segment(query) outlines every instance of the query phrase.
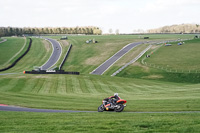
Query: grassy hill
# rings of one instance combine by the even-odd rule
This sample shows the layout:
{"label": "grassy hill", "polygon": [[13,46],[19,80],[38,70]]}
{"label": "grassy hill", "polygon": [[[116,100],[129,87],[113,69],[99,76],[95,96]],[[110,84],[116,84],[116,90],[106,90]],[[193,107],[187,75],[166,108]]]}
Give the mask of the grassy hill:
{"label": "grassy hill", "polygon": [[184,41],[186,42],[182,45],[177,45],[177,43],[172,43],[172,46],[168,47],[163,45],[163,46],[153,54],[151,54],[151,58],[146,59],[145,62],[148,64],[155,64],[155,66],[163,67],[163,70],[165,67],[165,69],[173,71],[177,70],[177,72],[193,72],[200,71],[200,66],[199,68],[200,62],[200,52],[197,50],[200,49],[200,39],[194,39],[196,40]]}
{"label": "grassy hill", "polygon": [[[63,69],[71,71],[79,71],[83,74],[87,74],[94,70],[97,67],[111,56],[114,54],[126,45],[133,42],[146,41],[157,40],[172,40],[180,38],[184,39],[188,38],[191,38],[195,35],[183,35],[177,34],[175,35],[112,35],[106,36],[108,35],[96,36],[68,36],[69,40],[68,40],[73,46],[73,47],[69,56],[66,63],[64,65]],[[84,43],[90,39],[94,39],[99,42],[95,44],[92,43],[88,44]],[[143,40],[144,36],[148,36],[151,38],[148,40]],[[60,39],[60,36],[55,36],[52,38],[59,39]]]}
{"label": "grassy hill", "polygon": [[[190,82],[181,82],[175,81],[171,82],[164,74],[169,75],[175,73],[168,73],[165,71],[140,64],[140,61],[128,67],[119,75],[115,77],[110,77],[110,73],[115,69],[119,68],[122,64],[130,60],[135,57],[135,52],[139,53],[143,48],[147,46],[146,44],[140,46],[133,50],[122,58],[110,69],[102,76],[88,74],[100,64],[107,59],[117,51],[129,43],[139,41],[146,41],[138,35],[112,35],[110,36],[69,36],[69,42],[73,44],[72,50],[64,66],[65,71],[80,71],[82,75],[32,75],[26,74],[4,75],[0,75],[0,104],[4,104],[36,108],[54,109],[75,110],[87,110],[96,111],[102,100],[103,99],[112,95],[117,91],[121,98],[127,99],[127,106],[123,113],[71,113],[67,114],[63,113],[41,113],[19,112],[0,112],[0,116],[3,121],[0,124],[0,130],[4,132],[25,132],[29,131],[42,132],[97,132],[101,131],[116,132],[165,132],[198,132],[200,128],[199,123],[199,113],[179,113],[181,114],[165,113],[161,114],[157,113],[126,113],[132,111],[149,112],[153,111],[157,112],[162,111],[200,111],[200,89],[199,82],[192,83]],[[33,38],[33,44],[28,54],[13,68],[3,73],[18,72],[25,70],[32,70],[33,66],[39,66],[46,62],[51,53],[51,49],[50,44],[44,43],[42,39]],[[194,35],[148,35],[151,40],[168,40],[180,38],[190,38]],[[164,52],[158,52],[161,50],[165,51],[165,47],[161,47],[148,59],[144,61],[156,61],[156,56],[160,56]],[[94,44],[86,44],[85,41],[93,38],[100,43]],[[196,45],[187,41],[183,46],[188,45]],[[184,79],[177,75],[176,76],[177,79]],[[53,37],[58,40],[61,37]],[[175,44],[171,47],[176,47]],[[168,77],[174,77],[172,75]]]}
{"label": "grassy hill", "polygon": [[[136,63],[135,63],[128,67],[120,73],[119,72],[118,76],[123,77],[135,78],[148,79],[161,80],[173,82],[184,82],[195,83],[199,83],[200,79],[199,74],[199,58],[200,56],[198,50],[200,46],[200,40],[198,39],[194,39],[196,40],[191,40],[187,41],[182,45],[181,46],[177,45],[177,42],[173,43],[172,42],[172,46],[164,46],[164,44],[160,46],[155,46],[150,50],[146,53],[151,56],[150,58],[146,58],[145,56]],[[143,62],[144,64],[141,63]]]}
{"label": "grassy hill", "polygon": [[[33,42],[32,40],[32,45],[30,50],[27,54],[27,55],[22,58],[16,65],[16,66],[6,71],[2,72],[3,73],[10,73],[23,72],[25,70],[32,70],[34,66],[41,66],[47,61],[50,56],[52,52],[52,49],[51,44],[50,44],[44,40],[42,39],[32,38]],[[28,44],[28,41],[27,42]]]}
{"label": "grassy hill", "polygon": [[198,93],[199,89],[199,85],[195,84],[187,85],[189,84],[184,84],[165,82],[152,81],[137,79],[130,79],[117,77],[111,78],[107,76],[103,77],[95,76],[88,76],[58,75],[29,75],[7,75],[1,76],[0,83],[1,87],[0,88],[1,94],[0,101],[5,104],[15,105],[28,107],[39,108],[51,108],[55,109],[78,110],[96,110],[98,105],[100,105],[103,98],[108,97],[114,93],[114,92],[118,92],[122,98],[128,100],[126,111],[171,111],[194,110],[199,110],[199,98],[200,94]]}
{"label": "grassy hill", "polygon": [[[0,69],[4,68],[11,64],[20,56],[21,56],[26,49],[28,47],[24,47],[24,48],[18,55],[17,53],[23,48],[25,41],[25,39],[21,37],[6,37],[7,41],[3,43],[0,44]],[[28,40],[27,43],[24,45],[28,44]],[[13,58],[14,57],[16,58]]]}
{"label": "grassy hill", "polygon": [[[72,71],[80,71],[81,75],[78,76],[68,75],[1,75],[0,89],[2,94],[1,101],[6,104],[11,104],[30,107],[41,108],[69,109],[82,110],[96,110],[97,104],[100,104],[101,99],[113,94],[114,92],[118,92],[121,96],[129,101],[129,107],[127,107],[127,111],[145,111],[149,110],[153,111],[172,110],[194,110],[198,109],[198,102],[196,102],[197,96],[196,91],[198,91],[198,85],[193,85],[189,86],[186,84],[175,83],[146,80],[147,79],[158,79],[163,75],[158,75],[159,70],[152,68],[151,72],[148,76],[141,68],[148,67],[139,65],[140,69],[132,69],[137,67],[130,66],[116,77],[111,77],[107,75],[113,71],[109,70],[105,76],[91,75],[89,73],[92,69],[102,63],[98,58],[98,55],[103,53],[93,52],[96,50],[105,51],[110,50],[117,51],[131,41],[143,41],[143,39],[138,39],[137,36],[71,36],[69,40],[74,45],[68,60],[66,61],[64,69]],[[51,49],[48,49],[49,45],[48,43],[44,45],[44,40],[33,38],[33,44],[29,53],[13,68],[6,72],[21,72],[24,70],[32,70],[33,66],[41,66],[49,57],[51,53]],[[128,56],[134,57],[135,55],[130,52],[115,65],[113,67],[118,67],[125,61],[129,61]],[[183,101],[184,104],[189,98],[192,104],[196,104],[188,109],[186,104],[178,106],[174,104]],[[96,44],[86,44],[84,41],[93,37],[100,42]],[[115,52],[104,52],[100,60],[104,61]],[[132,52],[138,52],[147,45],[142,45],[137,48],[136,51],[133,50]],[[194,87],[195,89],[194,93],[188,93],[190,87]],[[108,43],[111,48],[102,50]],[[129,75],[134,75],[134,79],[130,78],[123,78],[125,77],[129,77]],[[179,100],[177,97],[182,90],[184,95],[180,95]],[[87,103],[90,107],[86,106],[85,102],[91,100],[91,102]],[[68,99],[74,99],[73,103]],[[174,99],[167,102],[166,99]],[[94,63],[88,64],[89,60]],[[80,99],[84,99],[79,102],[75,103]],[[151,74],[155,71],[158,74]],[[165,36],[168,40],[169,35]],[[144,77],[138,77],[139,74]],[[171,81],[165,78],[165,81]],[[114,40],[115,43],[110,43]],[[128,73],[128,76],[123,73]],[[124,44],[123,40],[126,40]],[[155,37],[156,39],[160,36]],[[120,42],[117,38],[121,40]],[[156,100],[159,99],[159,102]]]}

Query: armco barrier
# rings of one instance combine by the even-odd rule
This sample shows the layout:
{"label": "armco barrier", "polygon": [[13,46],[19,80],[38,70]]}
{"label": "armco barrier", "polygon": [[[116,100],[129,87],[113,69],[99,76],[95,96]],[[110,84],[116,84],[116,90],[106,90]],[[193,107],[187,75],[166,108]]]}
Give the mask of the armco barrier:
{"label": "armco barrier", "polygon": [[52,70],[48,71],[44,70],[37,71],[34,70],[30,71],[25,71],[22,73],[27,74],[67,74],[78,75],[81,73],[77,72],[66,72],[63,70]]}
{"label": "armco barrier", "polygon": [[27,49],[23,54],[24,55],[22,55],[17,59],[9,66],[5,68],[1,69],[0,68],[0,72],[3,71],[5,71],[15,66],[17,62],[21,59],[27,54],[31,47],[32,43],[32,39],[30,38],[29,37],[30,40],[29,45]]}
{"label": "armco barrier", "polygon": [[71,44],[65,56],[65,57],[59,67],[59,70],[61,70],[64,64],[64,63],[66,60],[72,47],[72,44]]}

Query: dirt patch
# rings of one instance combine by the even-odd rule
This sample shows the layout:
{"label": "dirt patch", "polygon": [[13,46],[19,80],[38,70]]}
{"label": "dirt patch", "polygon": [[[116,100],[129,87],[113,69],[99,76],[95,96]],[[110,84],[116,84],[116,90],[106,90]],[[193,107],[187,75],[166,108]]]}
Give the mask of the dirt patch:
{"label": "dirt patch", "polygon": [[113,43],[105,43],[105,46],[108,47],[113,46]]}
{"label": "dirt patch", "polygon": [[140,62],[136,62],[131,65],[132,66],[137,66],[142,67],[145,72],[149,72],[149,67],[146,66],[139,63]]}
{"label": "dirt patch", "polygon": [[32,75],[32,77],[31,75],[27,74],[26,74],[22,76],[17,76],[13,78],[23,79],[24,77],[24,79],[29,77],[30,76],[31,76],[31,79],[32,78],[48,78],[48,76],[46,75],[39,75],[35,76],[37,75]]}
{"label": "dirt patch", "polygon": [[51,47],[50,43],[45,40],[43,40],[42,43],[44,44],[45,48],[47,51],[48,53],[51,49]]}
{"label": "dirt patch", "polygon": [[37,75],[39,76],[34,76],[34,78],[48,78],[48,76],[44,75]]}
{"label": "dirt patch", "polygon": [[150,76],[145,76],[141,78],[150,79],[158,79],[165,78],[161,75],[148,75]]}
{"label": "dirt patch", "polygon": [[[108,45],[103,48],[107,50],[105,51],[106,50],[101,50],[101,53],[97,56],[91,57],[86,60],[85,61],[84,63],[88,65],[97,65],[103,63],[103,62],[114,54],[113,51],[113,47],[112,47],[111,43],[107,43],[106,45]],[[108,53],[113,53],[112,55]]]}
{"label": "dirt patch", "polygon": [[106,59],[101,56],[103,55],[100,55],[100,56],[88,58],[85,62],[85,64],[90,65],[98,65],[99,63],[103,63],[105,60]]}
{"label": "dirt patch", "polygon": [[24,78],[25,80],[26,76],[17,76],[12,78],[23,79]]}
{"label": "dirt patch", "polygon": [[153,46],[149,49],[153,50],[161,46],[162,45],[151,45]]}
{"label": "dirt patch", "polygon": [[60,40],[58,41],[62,43],[60,44],[64,47],[68,46],[69,44],[69,42],[65,40]]}

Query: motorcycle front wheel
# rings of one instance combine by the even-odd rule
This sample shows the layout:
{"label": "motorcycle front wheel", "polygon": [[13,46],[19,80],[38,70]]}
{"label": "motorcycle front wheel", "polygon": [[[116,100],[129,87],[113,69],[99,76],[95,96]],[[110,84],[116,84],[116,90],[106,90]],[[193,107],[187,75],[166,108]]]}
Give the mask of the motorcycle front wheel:
{"label": "motorcycle front wheel", "polygon": [[124,108],[124,105],[122,104],[118,104],[116,108],[115,109],[116,112],[122,112]]}
{"label": "motorcycle front wheel", "polygon": [[104,110],[103,104],[98,107],[98,112],[103,112]]}

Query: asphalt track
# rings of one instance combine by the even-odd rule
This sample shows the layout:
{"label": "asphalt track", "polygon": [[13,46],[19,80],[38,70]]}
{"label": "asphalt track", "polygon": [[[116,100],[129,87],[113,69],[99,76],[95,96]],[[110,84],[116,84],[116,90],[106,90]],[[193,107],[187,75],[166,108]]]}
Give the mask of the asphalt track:
{"label": "asphalt track", "polygon": [[11,106],[5,105],[1,104],[3,105],[0,104],[0,111],[13,111],[17,112],[15,111],[20,112],[39,112],[54,113],[66,113],[81,112],[98,112],[96,111],[79,111],[65,110],[59,110],[45,109],[39,109],[29,108],[21,107]]}
{"label": "asphalt track", "polygon": [[6,39],[2,39],[4,40],[0,41],[0,43],[2,43],[8,40]]}
{"label": "asphalt track", "polygon": [[4,73],[0,74],[1,75],[7,75],[18,74],[23,73],[21,72],[19,73]]}
{"label": "asphalt track", "polygon": [[117,61],[122,57],[128,52],[132,49],[138,45],[145,43],[143,42],[137,42],[129,44],[124,47],[119,51],[107,60],[97,68],[90,73],[90,74],[101,75],[108,69]]}
{"label": "asphalt track", "polygon": [[62,52],[62,48],[60,44],[56,40],[48,38],[45,39],[47,40],[52,44],[53,50],[53,51],[50,58],[49,59],[45,64],[41,66],[41,70],[46,70],[53,66],[58,61],[60,57]]}
{"label": "asphalt track", "polygon": [[[58,110],[46,109],[42,109],[26,108],[22,107],[10,106],[2,104],[0,104],[0,111],[8,111],[23,112],[37,112],[52,113],[81,113],[79,112],[91,113],[98,112],[96,111],[81,111],[65,110]],[[144,113],[151,114],[155,114],[170,113],[176,114],[183,113],[200,113],[200,111],[174,111],[158,112],[128,112],[122,111],[125,113],[133,113],[146,114]]]}

